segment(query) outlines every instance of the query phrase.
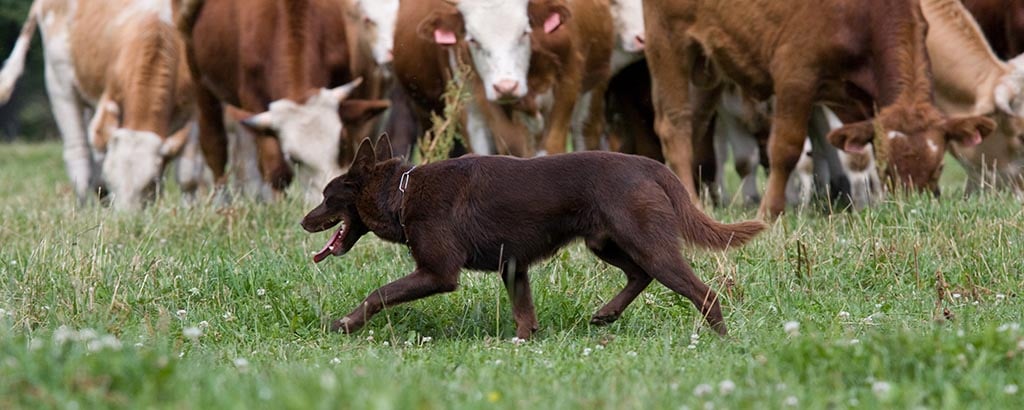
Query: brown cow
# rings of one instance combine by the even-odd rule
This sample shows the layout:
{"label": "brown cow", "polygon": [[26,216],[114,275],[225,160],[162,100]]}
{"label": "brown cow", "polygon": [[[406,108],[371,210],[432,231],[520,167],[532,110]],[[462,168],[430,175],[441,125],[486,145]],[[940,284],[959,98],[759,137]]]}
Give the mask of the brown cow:
{"label": "brown cow", "polygon": [[[800,156],[814,102],[829,103],[848,125],[829,133],[830,142],[848,151],[860,151],[875,138],[875,121],[888,131],[889,138],[881,138],[888,146],[887,178],[903,187],[927,190],[937,194],[943,153],[949,140],[976,144],[995,127],[991,120],[982,117],[948,118],[934,106],[925,41],[926,24],[915,0],[870,0],[855,3],[839,0],[795,0],[784,2],[757,0],[720,1],[716,0],[649,0],[644,2],[648,60],[653,82],[656,127],[669,163],[693,194],[691,134],[696,112],[690,98],[691,79],[699,86],[714,84],[720,71],[760,100],[775,94],[776,102],[769,147],[770,171],[768,188],[758,213],[772,219],[785,208],[785,185]],[[879,111],[874,121],[865,120],[876,105]],[[937,153],[927,148],[931,143],[941,148]]]}
{"label": "brown cow", "polygon": [[[565,2],[561,0],[469,1],[458,2],[453,6],[447,0],[401,2],[395,38],[395,74],[416,105],[420,122],[425,123],[431,112],[438,113],[443,109],[440,98],[455,61],[471,62],[475,72],[474,98],[471,102],[467,122],[472,145],[477,152],[489,152],[486,134],[493,134],[497,152],[523,156],[533,152],[528,136],[543,130],[543,151],[564,152],[570,125],[581,134],[590,92],[608,79],[613,35],[609,7],[606,0],[584,0]],[[603,119],[590,117],[591,124],[603,124]],[[600,132],[599,127],[588,127],[589,132]]]}
{"label": "brown cow", "polygon": [[[191,81],[185,61],[183,47],[171,22],[171,3],[167,1],[140,1],[118,0],[71,2],[64,0],[36,0],[11,58],[0,73],[0,102],[7,99],[9,89],[22,72],[25,54],[37,23],[42,34],[46,59],[47,89],[52,109],[64,141],[64,158],[73,187],[81,202],[98,190],[111,193],[114,207],[120,209],[137,209],[155,198],[166,163],[177,156],[188,139],[187,121],[192,114]],[[185,194],[194,189],[199,177],[198,173],[181,180]],[[82,120],[90,110],[94,114],[88,127]]]}
{"label": "brown cow", "polygon": [[335,0],[187,0],[183,5],[177,22],[189,48],[189,62],[197,81],[197,103],[199,107],[200,142],[218,187],[223,188],[226,181],[227,141],[223,119],[223,104],[239,107],[248,116],[240,122],[256,134],[260,170],[266,180],[278,193],[292,180],[293,172],[288,160],[301,165],[301,184],[308,200],[319,200],[319,189],[332,178],[342,173],[351,161],[355,147],[345,138],[343,126],[366,120],[387,107],[387,102],[380,100],[346,100],[361,80],[354,79],[350,65],[343,1]]}

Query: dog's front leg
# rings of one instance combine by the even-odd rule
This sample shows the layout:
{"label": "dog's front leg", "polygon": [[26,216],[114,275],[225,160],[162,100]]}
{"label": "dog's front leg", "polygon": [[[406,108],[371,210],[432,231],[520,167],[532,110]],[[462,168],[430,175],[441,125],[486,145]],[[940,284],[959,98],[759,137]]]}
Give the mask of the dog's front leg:
{"label": "dog's front leg", "polygon": [[535,312],[526,266],[518,267],[514,266],[515,259],[510,259],[508,269],[509,272],[503,272],[503,281],[512,303],[513,315],[517,326],[516,337],[520,339],[529,339],[538,328],[538,324]]}
{"label": "dog's front leg", "polygon": [[410,274],[392,282],[372,292],[354,311],[342,318],[334,321],[331,327],[331,331],[339,331],[350,333],[359,329],[374,315],[386,307],[393,306],[439,293],[450,292],[457,288],[458,276],[457,271],[451,274],[441,274],[422,268],[418,268]]}

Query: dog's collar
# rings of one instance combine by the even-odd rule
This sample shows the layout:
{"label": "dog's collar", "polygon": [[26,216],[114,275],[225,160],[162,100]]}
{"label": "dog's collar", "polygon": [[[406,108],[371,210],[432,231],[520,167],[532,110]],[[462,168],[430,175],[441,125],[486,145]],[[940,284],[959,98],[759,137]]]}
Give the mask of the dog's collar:
{"label": "dog's collar", "polygon": [[417,167],[414,164],[410,169],[406,171],[401,175],[399,184],[398,189],[400,192],[405,193],[408,188],[410,177],[410,173]]}

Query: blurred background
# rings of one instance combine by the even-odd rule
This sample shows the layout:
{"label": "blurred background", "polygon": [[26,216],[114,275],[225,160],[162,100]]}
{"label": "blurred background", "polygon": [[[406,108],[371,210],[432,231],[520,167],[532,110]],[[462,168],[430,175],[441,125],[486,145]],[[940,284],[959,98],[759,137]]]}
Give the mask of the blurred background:
{"label": "blurred background", "polygon": [[[9,142],[14,140],[31,141],[52,140],[59,139],[59,134],[49,108],[44,82],[43,63],[43,49],[41,40],[37,30],[27,59],[24,74],[18,81],[11,99],[6,105],[0,105],[0,142]],[[0,60],[6,60],[12,49],[33,0],[0,0]]]}

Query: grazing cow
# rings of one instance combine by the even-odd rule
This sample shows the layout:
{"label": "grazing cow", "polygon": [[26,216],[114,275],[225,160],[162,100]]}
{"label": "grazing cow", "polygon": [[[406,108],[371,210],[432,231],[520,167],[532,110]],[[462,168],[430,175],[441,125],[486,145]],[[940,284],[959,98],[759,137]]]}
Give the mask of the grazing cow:
{"label": "grazing cow", "polygon": [[[187,122],[192,113],[191,80],[185,61],[183,47],[170,21],[171,5],[169,1],[140,1],[120,0],[92,1],[36,0],[13,53],[0,76],[0,96],[6,96],[23,69],[24,58],[37,23],[43,36],[47,91],[64,142],[64,157],[70,179],[80,202],[86,201],[92,191],[113,194],[112,204],[119,209],[135,209],[154,199],[168,159],[176,157],[189,140]],[[194,190],[200,176],[196,173],[179,174],[186,195]],[[84,119],[90,109],[94,114],[87,128]]]}
{"label": "grazing cow", "polygon": [[[887,132],[888,164],[885,177],[902,187],[937,192],[944,148],[951,140],[975,145],[995,127],[992,121],[983,117],[948,118],[934,106],[925,41],[926,25],[916,1],[867,0],[856,5],[840,0],[797,0],[782,2],[751,0],[718,1],[714,0],[649,0],[644,2],[647,56],[653,82],[656,128],[669,163],[689,189],[693,187],[691,138],[695,122],[704,121],[696,113],[690,90],[691,81],[699,87],[715,84],[722,73],[759,99],[776,96],[769,147],[770,171],[767,191],[758,213],[773,219],[785,209],[785,186],[800,155],[814,103],[826,102],[848,125],[829,133],[828,140],[847,151],[860,152],[875,138],[876,122]],[[872,121],[867,119],[876,105],[880,110]],[[938,152],[929,149],[933,144],[939,148]]]}
{"label": "grazing cow", "polygon": [[994,132],[979,145],[971,146],[955,143],[947,146],[968,172],[967,194],[975,192],[984,184],[996,187],[1009,187],[1018,195],[1024,195],[1024,99],[1024,57],[1005,63],[992,53],[979,28],[960,2],[956,0],[921,0],[922,10],[929,24],[927,43],[935,80],[936,104],[949,115],[986,115],[998,124]]}
{"label": "grazing cow", "polygon": [[[590,92],[608,79],[612,41],[612,24],[607,0],[519,0],[507,1],[489,0],[453,2],[438,0],[401,2],[396,34],[395,74],[415,104],[419,121],[425,124],[431,112],[440,113],[443,108],[440,97],[457,61],[471,61],[476,76],[467,122],[472,145],[477,152],[486,152],[486,134],[492,134],[498,152],[522,156],[531,154],[533,150],[527,137],[543,129],[542,150],[553,153],[564,152],[570,125],[576,133],[584,133],[582,121],[589,109]],[[603,124],[602,118],[590,118],[591,124]],[[586,127],[588,132],[600,132],[599,127]]]}
{"label": "grazing cow", "polygon": [[301,186],[308,200],[319,198],[319,188],[344,171],[353,157],[355,147],[345,135],[345,128],[367,120],[387,108],[387,101],[347,99],[362,80],[353,77],[346,31],[344,3],[335,0],[185,0],[177,21],[189,51],[189,63],[196,81],[200,142],[218,188],[223,188],[226,182],[227,141],[222,104],[238,107],[236,119],[255,136],[260,173],[278,196],[295,175],[289,162],[298,165]]}
{"label": "grazing cow", "polygon": [[995,53],[1002,59],[1010,59],[1024,53],[1024,0],[962,0],[963,4],[973,15]]}

